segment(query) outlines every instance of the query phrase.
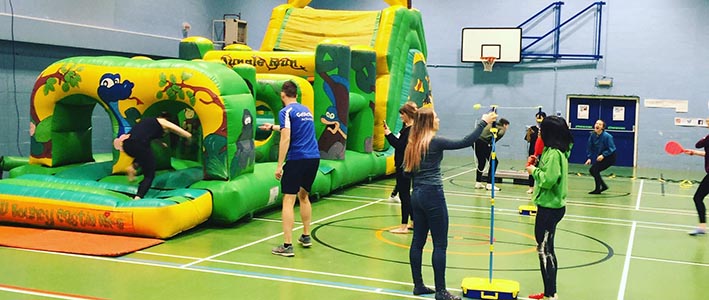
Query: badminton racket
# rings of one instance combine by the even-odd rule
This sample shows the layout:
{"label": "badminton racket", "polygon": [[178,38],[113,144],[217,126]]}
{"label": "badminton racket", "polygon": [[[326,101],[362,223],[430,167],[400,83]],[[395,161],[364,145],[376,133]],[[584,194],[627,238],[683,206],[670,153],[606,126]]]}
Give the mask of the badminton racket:
{"label": "badminton racket", "polygon": [[668,141],[665,146],[665,150],[668,154],[673,155],[677,155],[683,153],[685,150],[678,142],[674,141]]}

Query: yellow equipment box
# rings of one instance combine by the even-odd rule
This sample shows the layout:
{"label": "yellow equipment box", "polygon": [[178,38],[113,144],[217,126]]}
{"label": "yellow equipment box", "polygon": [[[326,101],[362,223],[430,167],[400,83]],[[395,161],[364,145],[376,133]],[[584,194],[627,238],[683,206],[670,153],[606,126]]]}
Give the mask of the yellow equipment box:
{"label": "yellow equipment box", "polygon": [[516,299],[520,289],[519,282],[510,280],[498,279],[492,279],[492,282],[487,278],[468,277],[463,279],[462,284],[463,296],[475,299],[498,299],[502,300],[507,299]]}

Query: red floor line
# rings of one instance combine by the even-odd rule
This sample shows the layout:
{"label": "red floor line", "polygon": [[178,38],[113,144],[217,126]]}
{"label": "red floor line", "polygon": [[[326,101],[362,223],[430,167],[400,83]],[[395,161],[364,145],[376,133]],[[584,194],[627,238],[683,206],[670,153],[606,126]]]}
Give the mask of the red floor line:
{"label": "red floor line", "polygon": [[39,294],[49,296],[69,297],[75,299],[98,300],[106,300],[106,298],[99,298],[70,294],[53,292],[35,289],[0,284],[0,288],[22,292],[30,292]]}

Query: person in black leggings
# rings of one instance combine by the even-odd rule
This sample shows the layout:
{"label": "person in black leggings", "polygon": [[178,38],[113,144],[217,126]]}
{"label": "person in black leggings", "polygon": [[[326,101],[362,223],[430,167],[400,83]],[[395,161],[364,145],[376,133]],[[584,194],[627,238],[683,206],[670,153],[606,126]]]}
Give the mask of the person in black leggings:
{"label": "person in black leggings", "polygon": [[[459,149],[472,146],[473,142],[479,137],[486,125],[494,121],[497,117],[494,112],[484,115],[475,127],[471,128],[470,133],[461,139],[452,139],[436,136],[439,126],[439,120],[432,107],[423,107],[416,112],[404,158],[404,171],[411,174],[413,186],[411,200],[415,225],[409,253],[412,277],[414,285],[413,294],[418,295],[435,293],[435,300],[460,300],[461,298],[447,291],[445,278],[446,258],[449,218],[444,192],[440,166],[444,150]],[[423,249],[427,241],[429,230],[433,244],[432,263],[434,274],[435,290],[426,287],[423,280],[422,271],[422,259]]]}
{"label": "person in black leggings", "polygon": [[142,199],[148,191],[155,177],[156,166],[157,168],[155,157],[150,145],[151,141],[162,138],[165,133],[172,132],[191,141],[192,135],[180,127],[167,120],[165,114],[161,117],[155,118],[148,117],[144,118],[133,127],[128,134],[128,138],[123,141],[123,151],[134,159],[133,163],[126,168],[126,172],[130,181],[133,181],[137,172],[137,168],[141,168],[144,176],[143,180],[140,182],[137,193],[133,199]]}
{"label": "person in black leggings", "polygon": [[396,171],[396,186],[394,191],[398,191],[401,204],[401,222],[399,228],[390,230],[390,232],[398,234],[405,234],[409,232],[408,225],[410,217],[412,217],[411,210],[411,178],[405,175],[403,171],[403,165],[404,155],[409,136],[410,129],[413,123],[417,105],[413,102],[406,102],[399,110],[400,118],[402,119],[403,125],[398,137],[392,133],[385,121],[384,123],[385,137],[390,144],[395,148],[395,152],[394,159]]}
{"label": "person in black leggings", "polygon": [[699,223],[696,229],[689,232],[689,235],[694,236],[706,235],[706,207],[704,203],[704,199],[709,193],[709,157],[706,156],[706,151],[709,150],[709,134],[695,144],[695,148],[703,148],[705,151],[700,151],[688,149],[683,152],[689,155],[695,155],[704,157],[704,164],[707,174],[702,180],[693,197],[694,204],[699,218]]}
{"label": "person in black leggings", "polygon": [[556,282],[558,266],[554,243],[557,224],[561,221],[565,214],[565,204],[568,191],[568,159],[573,138],[566,121],[562,118],[557,116],[552,116],[544,119],[540,125],[540,134],[545,144],[545,148],[540,158],[538,166],[530,165],[526,167],[528,173],[534,177],[536,184],[532,198],[537,207],[534,230],[541,273],[545,292],[529,295],[530,299],[557,299],[557,286]]}

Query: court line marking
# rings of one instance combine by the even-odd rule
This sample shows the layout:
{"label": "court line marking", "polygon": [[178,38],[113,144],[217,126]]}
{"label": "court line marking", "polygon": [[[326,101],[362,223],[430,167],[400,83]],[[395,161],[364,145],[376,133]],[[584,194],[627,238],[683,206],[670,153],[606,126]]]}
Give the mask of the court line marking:
{"label": "court line marking", "polygon": [[[628,226],[632,221],[642,225],[639,227],[646,228],[679,231],[684,231],[688,228],[695,228],[691,225],[686,225],[670,223],[666,223],[610,218],[566,214],[564,220],[589,223],[594,223],[608,225]],[[476,206],[461,204],[452,204],[448,203],[449,210],[467,212],[474,212],[484,214],[489,214],[489,206]],[[369,203],[368,201],[375,200],[384,200],[374,197],[370,197],[346,195],[337,195],[326,198],[329,201],[343,201]],[[518,210],[512,209],[500,208],[496,207],[494,212],[509,216],[519,216]],[[674,210],[662,211],[648,211],[646,212],[680,215],[687,215],[683,213],[678,213]],[[397,204],[381,201],[377,203],[381,205],[395,205]],[[615,209],[632,210],[628,207],[619,207]],[[340,198],[354,198],[352,199],[338,199]],[[524,202],[530,202],[527,198]],[[647,210],[640,210],[644,212]],[[672,227],[677,229],[672,229]]]}
{"label": "court line marking", "polygon": [[[162,267],[183,269],[185,268],[164,265],[158,264],[154,264],[128,261],[115,259],[116,258],[104,258],[104,260],[115,262],[135,263],[144,265]],[[18,250],[36,252],[54,255],[59,255],[72,256],[82,258],[97,259],[101,259],[96,257],[89,257],[82,255],[75,255],[63,253],[48,252],[44,251],[30,250],[20,249]],[[647,258],[635,258],[637,259],[652,260],[656,261],[669,263],[692,264],[692,263],[668,260],[653,259]],[[194,271],[204,271],[200,266],[200,269],[190,268],[186,270]],[[378,201],[373,202],[369,204],[374,204],[382,202],[383,198]],[[425,299],[429,299],[422,297],[410,297],[408,298]],[[238,275],[231,273],[225,273],[228,275],[245,276],[243,275]],[[701,266],[709,266],[709,265],[705,264],[694,264]],[[351,196],[353,197],[363,199],[368,197],[361,197]],[[154,253],[144,252],[140,252],[143,253],[156,255]],[[397,296],[407,296],[409,295],[394,294]],[[277,280],[270,278],[262,278],[269,280]],[[617,225],[624,226],[625,224],[618,223]],[[373,291],[376,292],[380,291],[382,289],[378,289]],[[667,228],[661,227],[656,228],[659,229],[665,229]],[[599,223],[608,224],[607,222],[597,222]],[[369,205],[365,205],[359,208],[363,208]],[[594,221],[583,221],[586,222],[596,222]],[[527,298],[521,297],[519,299],[525,299]],[[628,221],[626,220],[618,220],[621,221]],[[303,283],[301,282],[294,282],[297,283]],[[464,172],[460,174],[468,173]],[[260,278],[259,276],[254,278]],[[517,215],[515,214],[509,214],[512,215]]]}
{"label": "court line marking", "polygon": [[635,221],[634,223],[633,221],[628,242],[622,275],[619,289],[617,299],[622,300],[624,299],[629,271],[630,263],[634,241],[635,234],[637,225]]}
{"label": "court line marking", "polygon": [[640,181],[640,185],[638,189],[638,194],[636,200],[635,210],[640,210],[640,206],[642,194],[643,187],[644,183],[644,179]]}
{"label": "court line marking", "polygon": [[[316,280],[309,278],[301,278],[289,276],[283,276],[258,273],[248,272],[237,270],[219,270],[215,268],[203,267],[198,266],[187,268],[167,262],[162,262],[148,261],[130,258],[121,258],[99,257],[65,253],[52,252],[18,248],[12,248],[12,250],[40,253],[52,255],[63,256],[129,264],[154,267],[215,274],[263,280],[275,281],[337,289],[347,290],[365,293],[370,293],[400,297],[412,299],[431,299],[427,297],[411,295],[409,291],[398,291],[391,289],[383,289],[379,287],[369,287],[361,285],[342,284],[337,282]],[[98,298],[66,298],[69,300],[77,300],[96,299]]]}
{"label": "court line marking", "polygon": [[74,295],[70,294],[60,293],[35,289],[0,284],[0,290],[13,293],[45,297],[58,299],[73,300],[93,300],[106,299],[87,296]]}
{"label": "court line marking", "polygon": [[[183,268],[187,268],[194,265],[202,262],[208,260],[239,250],[280,236],[284,233],[281,232],[280,233],[269,236],[238,247],[233,248],[198,260],[181,266]],[[311,225],[317,224],[324,221],[364,208],[379,203],[385,199],[381,199],[376,201],[368,203],[364,205],[347,210],[333,215],[311,222]],[[295,231],[303,228],[303,226],[293,227],[293,231]]]}
{"label": "court line marking", "polygon": [[709,264],[705,263],[688,262],[684,261],[677,261],[662,259],[643,257],[638,257],[636,256],[632,258],[638,260],[644,260],[658,262],[687,265],[694,266],[705,267],[709,267]]}

